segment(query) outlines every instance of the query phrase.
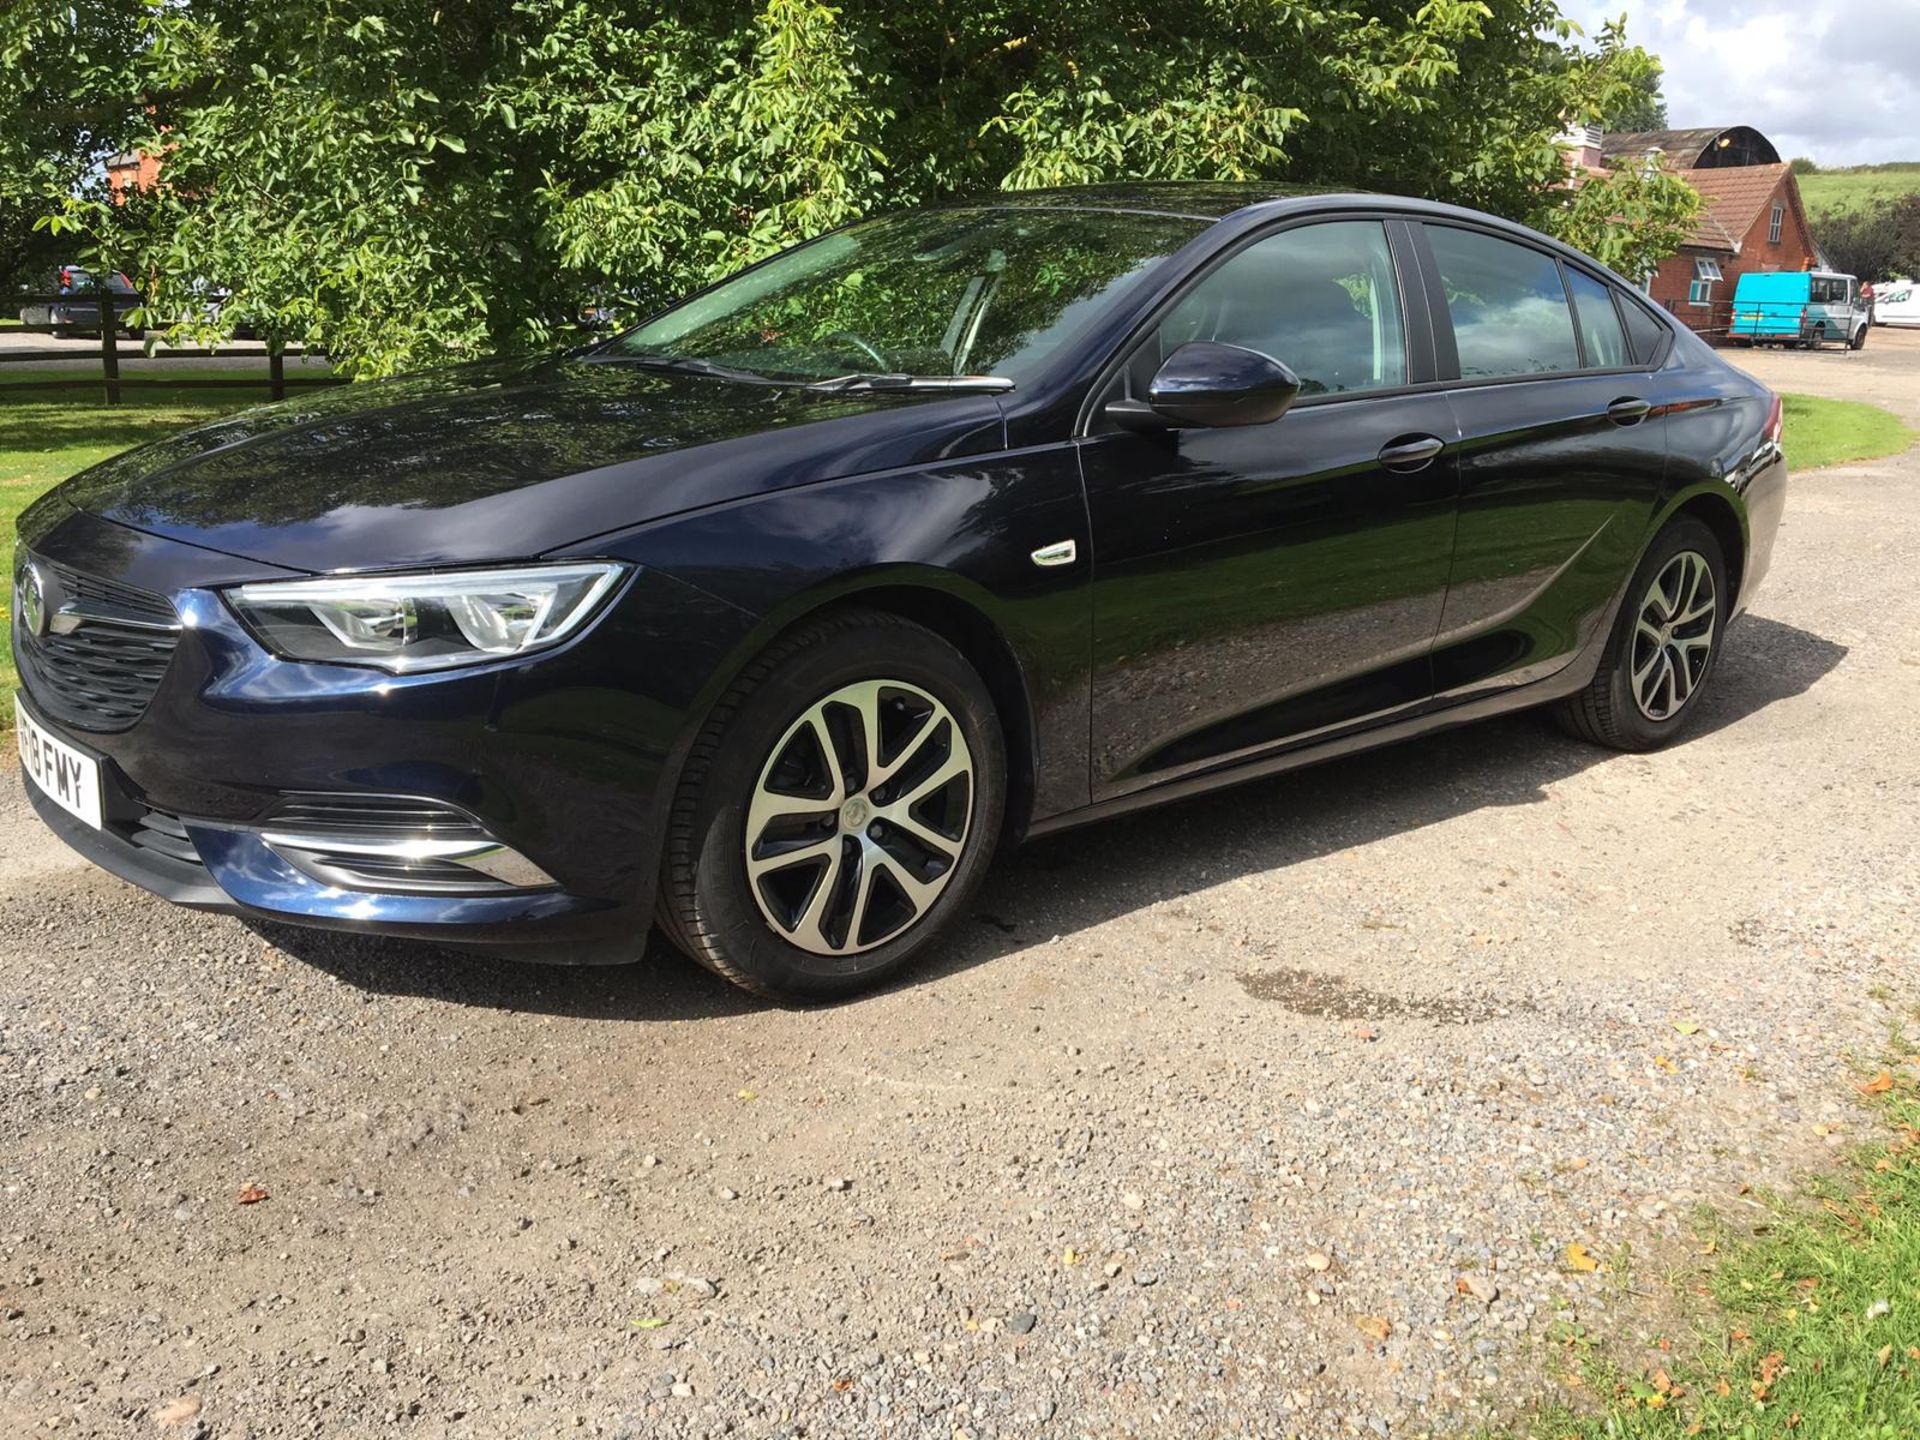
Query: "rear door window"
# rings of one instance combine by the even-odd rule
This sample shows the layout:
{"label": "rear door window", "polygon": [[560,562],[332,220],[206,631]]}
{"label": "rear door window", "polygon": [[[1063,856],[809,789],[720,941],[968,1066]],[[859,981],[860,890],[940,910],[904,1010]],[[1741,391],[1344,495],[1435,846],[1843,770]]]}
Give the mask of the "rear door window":
{"label": "rear door window", "polygon": [[1611,287],[1571,267],[1566,267],[1566,281],[1572,296],[1585,350],[1587,368],[1615,368],[1630,365],[1631,359],[1621,321],[1616,309]]}
{"label": "rear door window", "polygon": [[1441,225],[1426,226],[1451,318],[1462,378],[1471,380],[1554,374],[1578,370],[1580,364],[1573,319],[1557,260],[1539,250],[1479,232]]}

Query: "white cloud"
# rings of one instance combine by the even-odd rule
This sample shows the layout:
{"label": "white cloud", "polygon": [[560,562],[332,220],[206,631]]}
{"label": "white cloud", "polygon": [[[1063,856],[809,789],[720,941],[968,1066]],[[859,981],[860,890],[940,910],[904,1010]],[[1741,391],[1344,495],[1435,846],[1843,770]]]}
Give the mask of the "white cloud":
{"label": "white cloud", "polygon": [[1920,159],[1920,0],[1681,0],[1563,0],[1562,11],[1593,35],[1604,21],[1626,13],[1628,40],[1658,53],[1664,65],[1669,124],[1676,127],[1749,124],[1770,138],[1784,158],[1808,154],[1824,166]]}

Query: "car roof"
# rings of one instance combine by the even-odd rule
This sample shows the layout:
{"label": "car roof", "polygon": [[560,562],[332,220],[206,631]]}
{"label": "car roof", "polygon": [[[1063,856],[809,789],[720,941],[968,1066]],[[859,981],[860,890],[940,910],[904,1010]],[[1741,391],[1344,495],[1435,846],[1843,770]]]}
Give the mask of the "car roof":
{"label": "car roof", "polygon": [[1254,205],[1270,202],[1355,194],[1350,188],[1290,185],[1267,182],[1188,182],[1143,182],[998,192],[976,195],[956,203],[971,208],[1061,209],[1161,214],[1214,222]]}

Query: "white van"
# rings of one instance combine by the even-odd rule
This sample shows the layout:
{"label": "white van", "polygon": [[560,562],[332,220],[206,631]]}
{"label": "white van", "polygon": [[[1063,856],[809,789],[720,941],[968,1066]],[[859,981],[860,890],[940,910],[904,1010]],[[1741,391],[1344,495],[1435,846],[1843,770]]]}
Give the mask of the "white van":
{"label": "white van", "polygon": [[1910,280],[1881,282],[1875,285],[1872,300],[1872,314],[1874,322],[1881,325],[1920,328],[1920,284]]}

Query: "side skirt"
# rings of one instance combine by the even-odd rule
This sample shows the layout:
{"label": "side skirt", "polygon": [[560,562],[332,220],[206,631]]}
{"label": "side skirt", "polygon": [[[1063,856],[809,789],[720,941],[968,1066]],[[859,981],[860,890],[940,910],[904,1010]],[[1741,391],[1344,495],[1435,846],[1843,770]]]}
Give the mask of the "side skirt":
{"label": "side skirt", "polygon": [[1185,777],[1034,822],[1023,838],[1036,838],[1164,803],[1192,797],[1499,715],[1545,704],[1578,692],[1593,680],[1612,627],[1613,611],[1587,652],[1558,672],[1526,686],[1483,695],[1382,724],[1363,725],[1331,737],[1321,737],[1217,770]]}

